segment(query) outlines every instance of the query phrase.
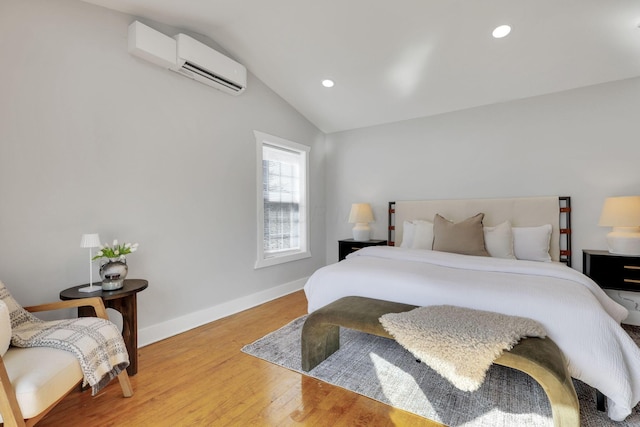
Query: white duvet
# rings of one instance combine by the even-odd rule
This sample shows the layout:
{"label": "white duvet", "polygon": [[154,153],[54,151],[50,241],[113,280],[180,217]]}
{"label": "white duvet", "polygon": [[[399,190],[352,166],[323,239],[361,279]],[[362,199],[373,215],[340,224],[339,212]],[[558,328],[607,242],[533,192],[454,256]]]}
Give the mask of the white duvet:
{"label": "white duvet", "polygon": [[349,255],[347,260],[321,268],[311,276],[304,287],[310,312],[345,296],[361,296],[422,306],[447,304],[531,318],[540,322],[563,352],[568,361],[568,368],[571,375],[597,389],[607,396],[608,416],[614,420],[623,420],[640,399],[640,350],[619,324],[628,314],[626,309],[611,299],[588,277],[562,264],[459,255],[435,251],[376,246],[362,249]]}

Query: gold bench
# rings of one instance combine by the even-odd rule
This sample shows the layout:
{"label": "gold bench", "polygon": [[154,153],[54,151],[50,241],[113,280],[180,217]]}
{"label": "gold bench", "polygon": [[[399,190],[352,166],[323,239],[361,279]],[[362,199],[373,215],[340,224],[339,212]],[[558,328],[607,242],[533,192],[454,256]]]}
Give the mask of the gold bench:
{"label": "gold bench", "polygon": [[[383,327],[378,320],[382,314],[406,312],[418,307],[417,306],[362,297],[351,296],[339,299],[315,311],[308,316],[303,327],[301,340],[302,367],[303,371],[309,371],[339,349],[339,328],[344,327],[387,338],[394,339]],[[529,375],[542,386],[551,404],[554,426],[559,427],[579,427],[580,423],[578,399],[562,353],[556,344],[548,337],[543,339],[539,338],[529,338],[522,340],[509,351],[502,354],[494,363],[519,370]]]}

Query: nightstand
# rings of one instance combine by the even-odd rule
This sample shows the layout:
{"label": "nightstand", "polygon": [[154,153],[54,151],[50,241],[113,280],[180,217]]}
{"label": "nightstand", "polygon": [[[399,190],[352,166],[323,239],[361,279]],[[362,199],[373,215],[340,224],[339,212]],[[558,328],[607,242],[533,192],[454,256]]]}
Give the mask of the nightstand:
{"label": "nightstand", "polygon": [[376,240],[360,241],[356,241],[352,238],[348,239],[340,240],[338,241],[339,247],[339,261],[345,260],[345,257],[351,253],[368,246],[387,246],[387,240]]}
{"label": "nightstand", "polygon": [[595,250],[585,249],[583,252],[583,273],[592,279],[603,289],[611,289],[640,292],[640,256],[633,256],[613,254],[605,250]]}

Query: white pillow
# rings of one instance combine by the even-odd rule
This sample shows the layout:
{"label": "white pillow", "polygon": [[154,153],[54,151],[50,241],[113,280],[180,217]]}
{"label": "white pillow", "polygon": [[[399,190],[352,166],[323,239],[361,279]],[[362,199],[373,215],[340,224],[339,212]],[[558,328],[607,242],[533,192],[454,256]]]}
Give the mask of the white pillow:
{"label": "white pillow", "polygon": [[415,230],[415,226],[412,222],[408,221],[404,221],[403,224],[402,241],[400,247],[411,248],[413,243]]}
{"label": "white pillow", "polygon": [[4,356],[9,347],[11,340],[12,332],[8,306],[0,299],[0,356]]}
{"label": "white pillow", "polygon": [[515,259],[514,250],[513,235],[510,221],[506,221],[493,227],[483,227],[485,247],[490,256],[500,258]]}
{"label": "white pillow", "polygon": [[423,220],[416,220],[413,222],[414,226],[414,235],[412,244],[411,248],[416,249],[427,249],[432,250],[434,237],[433,224],[432,222]]}
{"label": "white pillow", "polygon": [[551,258],[549,254],[549,250],[552,227],[549,223],[538,227],[512,227],[513,236],[514,254],[517,259],[536,261],[550,262]]}

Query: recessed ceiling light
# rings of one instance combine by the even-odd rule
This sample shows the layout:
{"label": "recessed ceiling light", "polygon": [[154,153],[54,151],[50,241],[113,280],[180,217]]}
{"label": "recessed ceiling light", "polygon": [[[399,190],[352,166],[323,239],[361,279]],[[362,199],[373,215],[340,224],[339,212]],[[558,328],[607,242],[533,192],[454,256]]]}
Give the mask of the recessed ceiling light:
{"label": "recessed ceiling light", "polygon": [[327,88],[330,88],[334,86],[334,81],[329,79],[326,79],[322,81],[322,85]]}
{"label": "recessed ceiling light", "polygon": [[492,34],[494,38],[502,38],[506,36],[510,33],[511,29],[512,28],[508,25],[503,25],[499,26],[493,30]]}

